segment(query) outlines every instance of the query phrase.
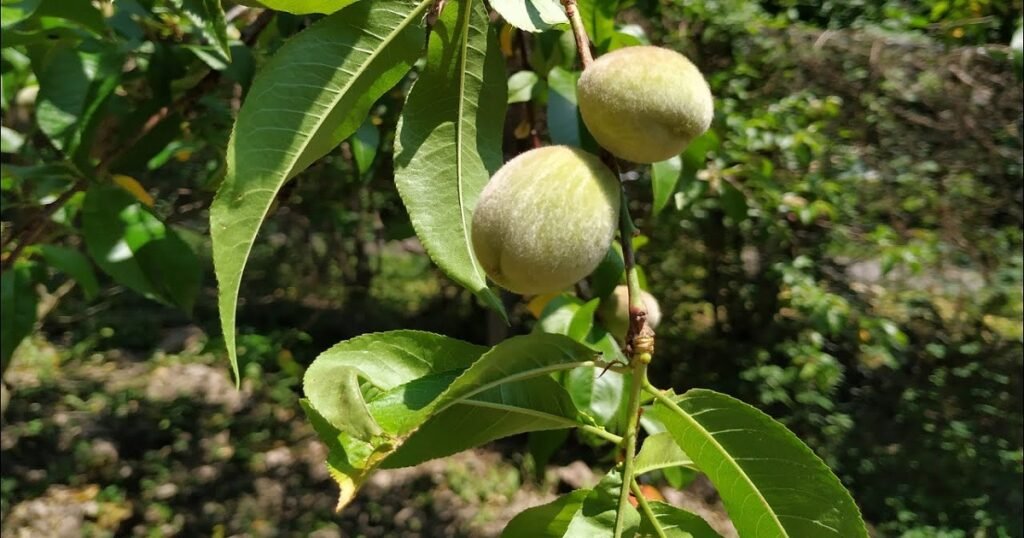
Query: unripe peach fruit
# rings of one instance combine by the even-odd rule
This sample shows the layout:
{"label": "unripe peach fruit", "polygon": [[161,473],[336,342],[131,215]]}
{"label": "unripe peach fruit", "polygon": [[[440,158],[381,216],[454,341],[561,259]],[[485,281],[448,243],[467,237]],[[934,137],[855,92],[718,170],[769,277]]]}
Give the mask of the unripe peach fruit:
{"label": "unripe peach fruit", "polygon": [[679,154],[695,138],[707,130],[713,117],[713,100],[707,83],[697,67],[684,56],[671,50],[650,46],[636,46],[619,49],[598,58],[583,73],[578,82],[578,106],[585,124],[598,143],[620,158],[639,163],[651,163],[664,160]]}
{"label": "unripe peach fruit", "polygon": [[[606,329],[620,342],[624,342],[629,326],[629,309],[628,288],[624,285],[618,285],[610,296],[602,300],[598,310],[598,314],[603,322]],[[660,323],[661,317],[660,307],[654,296],[645,291],[641,291],[642,298],[647,310],[647,324],[653,329]]]}
{"label": "unripe peach fruit", "polygon": [[619,180],[596,156],[575,148],[564,146],[551,146],[527,151],[508,162],[493,176],[482,192],[472,219],[472,243],[476,257],[490,278],[500,286],[519,294],[539,294],[562,290],[591,273],[608,251],[616,229],[620,202]]}

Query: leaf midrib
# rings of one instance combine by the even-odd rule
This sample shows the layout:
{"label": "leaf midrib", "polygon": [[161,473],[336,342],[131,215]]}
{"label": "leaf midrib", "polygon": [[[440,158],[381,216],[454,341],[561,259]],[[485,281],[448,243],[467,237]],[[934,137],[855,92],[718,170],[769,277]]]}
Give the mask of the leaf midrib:
{"label": "leaf midrib", "polygon": [[[401,25],[396,26],[394,30],[382,39],[380,45],[373,50],[357,70],[349,75],[348,81],[330,100],[330,106],[328,112],[317,118],[315,129],[309,130],[303,142],[303,146],[307,146],[307,144],[323,126],[324,122],[330,117],[330,113],[346,95],[356,81],[361,79],[380,54],[384,50],[394,41],[396,36],[400,34],[408,27],[410,22],[416,19],[416,15],[429,4],[431,0],[420,0],[419,7],[410,12]],[[292,170],[303,154],[304,150],[296,153],[290,162],[285,173],[285,177],[291,174]],[[361,30],[362,35],[377,37],[372,33]],[[262,217],[266,219],[266,211]]]}
{"label": "leaf midrib", "polygon": [[505,411],[533,417],[567,425],[565,427],[574,427],[579,425],[578,422],[564,417],[534,410],[525,407],[507,404],[502,404],[477,400],[462,400],[457,405],[462,405],[492,409]]}
{"label": "leaf midrib", "polygon": [[736,469],[741,477],[755,494],[757,498],[763,505],[778,529],[782,534],[782,538],[788,538],[789,534],[779,519],[773,508],[767,501],[743,468],[705,427],[692,417],[677,404],[673,407],[666,406],[678,415],[692,427],[699,431],[704,433],[706,438],[712,443],[714,448]]}
{"label": "leaf midrib", "polygon": [[[481,273],[479,263],[476,258],[474,250],[470,246],[472,242],[466,210],[463,162],[463,125],[465,117],[465,91],[467,76],[466,68],[468,55],[469,30],[473,23],[472,18],[473,0],[461,0],[460,7],[465,6],[465,24],[462,32],[460,49],[459,70],[459,88],[456,129],[456,151],[457,187],[462,231],[472,263],[470,265],[476,277],[482,282],[486,282],[486,278]],[[481,64],[481,81],[486,70],[486,52]]]}
{"label": "leaf midrib", "polygon": [[[323,126],[331,112],[344,97],[353,84],[364,75],[380,54],[384,50],[394,41],[396,36],[402,33],[426,6],[430,4],[431,0],[419,0],[419,5],[409,13],[405,20],[381,41],[380,46],[376,47],[358,69],[351,75],[344,87],[331,98],[328,112],[317,118],[315,126],[302,141],[303,150],[296,152],[294,156],[287,159],[288,165],[283,174],[285,181],[303,154],[308,143]],[[248,236],[238,274],[231,277],[233,282],[232,299],[232,317],[230,327],[230,338],[225,330],[225,339],[235,375],[236,386],[240,381],[237,359],[237,351],[235,347],[238,297],[243,274],[260,228],[273,204],[269,202],[264,208],[259,219],[259,223]],[[240,244],[236,244],[229,248],[235,249]],[[237,133],[237,124],[232,134]],[[237,165],[232,173],[237,172]],[[275,177],[282,177],[279,172]],[[275,188],[275,194],[280,187]]]}
{"label": "leaf midrib", "polygon": [[[463,403],[474,396],[490,389],[507,383],[525,380],[562,370],[585,366],[591,366],[595,365],[595,361],[579,361],[568,363],[558,363],[540,368],[536,368],[522,371],[516,374],[501,378],[479,386],[472,390],[460,396],[454,398],[442,406],[431,412],[432,416],[438,414],[457,404]],[[440,401],[446,397],[446,393],[442,393],[436,401]],[[458,378],[453,383],[458,382]]]}

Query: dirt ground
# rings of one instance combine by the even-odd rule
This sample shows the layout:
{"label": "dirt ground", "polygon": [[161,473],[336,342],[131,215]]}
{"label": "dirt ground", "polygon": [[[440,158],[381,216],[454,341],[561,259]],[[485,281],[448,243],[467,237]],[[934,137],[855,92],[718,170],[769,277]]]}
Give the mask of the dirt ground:
{"label": "dirt ground", "polygon": [[[0,511],[3,537],[154,536],[285,536],[347,537],[494,536],[521,510],[552,500],[558,494],[597,483],[601,471],[573,458],[571,448],[562,450],[538,481],[523,454],[521,440],[514,439],[410,468],[374,473],[353,503],[337,514],[333,509],[337,492],[324,467],[326,452],[298,408],[298,377],[281,372],[245,377],[241,390],[235,390],[224,358],[206,351],[200,337],[190,342],[188,335],[169,346],[177,353],[160,352],[145,358],[115,349],[78,356],[39,340],[22,347],[6,377],[10,389],[0,437]],[[700,514],[725,537],[736,536],[710,484],[700,477],[683,491],[660,486],[659,492],[669,502]]]}

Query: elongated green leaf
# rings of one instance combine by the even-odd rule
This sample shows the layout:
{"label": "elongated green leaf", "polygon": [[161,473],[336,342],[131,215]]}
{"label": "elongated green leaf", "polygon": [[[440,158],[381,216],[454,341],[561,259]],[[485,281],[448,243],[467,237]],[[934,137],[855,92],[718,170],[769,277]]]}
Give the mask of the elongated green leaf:
{"label": "elongated green leaf", "polygon": [[552,31],[542,33],[532,38],[528,61],[534,71],[544,78],[554,66],[570,69],[576,64],[577,54],[575,39],[570,28],[560,31]]}
{"label": "elongated green leaf", "polygon": [[424,41],[422,17],[431,0],[375,0],[356,4],[349,9],[323,19],[285,44],[256,78],[237,119],[227,154],[228,172],[211,208],[211,228],[214,262],[220,288],[219,301],[223,334],[236,378],[238,372],[235,345],[235,321],[238,293],[244,267],[258,230],[281,186],[354,132],[365,117],[373,102],[402,78],[416,59]]}
{"label": "elongated green leaf", "polygon": [[174,0],[174,4],[177,8],[185,13],[195,28],[201,32],[217,54],[219,60],[223,62],[230,62],[231,54],[224,13],[219,0]]}
{"label": "elongated green leaf", "polygon": [[577,407],[582,411],[593,417],[600,424],[616,431],[615,425],[617,412],[622,403],[624,392],[624,377],[620,372],[608,371],[602,374],[603,368],[589,367],[576,369],[566,374],[565,385]]}
{"label": "elongated green leaf", "polygon": [[32,16],[39,6],[42,0],[3,0],[0,4],[0,25],[5,30],[9,27],[14,25]]}
{"label": "elongated green leaf", "polygon": [[491,0],[490,5],[496,11],[511,25],[522,30],[530,32],[541,32],[549,29],[559,24],[567,24],[568,20],[562,6],[558,0]]}
{"label": "elongated green leaf", "polygon": [[867,537],[866,531],[857,507],[838,479],[818,457],[786,428],[755,408],[732,398],[712,391],[699,389],[690,391],[676,399],[677,411],[659,401],[651,412],[662,421],[673,438],[715,485],[740,535],[745,537]]}
{"label": "elongated green leaf", "polygon": [[162,222],[128,192],[118,187],[97,185],[87,191],[82,207],[84,236],[89,254],[101,269],[120,283],[150,298],[176,306],[190,313],[199,289],[202,276],[198,259],[192,250],[173,230]]}
{"label": "elongated green leaf", "polygon": [[676,507],[658,501],[648,501],[656,521],[652,522],[641,512],[642,519],[640,528],[641,536],[657,536],[655,526],[659,527],[667,538],[720,538],[719,534],[712,529],[701,517]]}
{"label": "elongated green leaf", "polygon": [[43,256],[49,265],[63,272],[75,280],[89,299],[95,297],[99,290],[98,282],[92,266],[87,257],[77,250],[54,245],[42,245],[40,249]]}
{"label": "elongated green leaf", "polygon": [[305,372],[303,390],[310,402],[324,418],[340,430],[346,426],[352,402],[339,399],[343,391],[341,384],[358,380],[338,377],[338,372],[355,371],[359,378],[367,380],[374,390],[367,399],[373,399],[416,380],[432,379],[439,374],[447,374],[449,378],[439,386],[431,399],[447,388],[457,375],[467,368],[485,352],[486,348],[435,334],[416,331],[394,331],[386,333],[364,335],[338,344],[321,354]]}
{"label": "elongated green leaf", "polygon": [[329,448],[328,466],[332,476],[340,485],[339,508],[348,503],[367,476],[387,455],[394,451],[396,440],[391,436],[382,434],[375,418],[368,414],[366,401],[412,381],[447,373],[450,380],[480,357],[486,349],[439,335],[414,331],[396,331],[387,333],[365,335],[339,344],[320,355],[307,370],[304,376],[303,387],[308,400],[304,410],[321,438]]}
{"label": "elongated green leaf", "polygon": [[572,428],[581,424],[578,412],[565,390],[549,376],[530,379],[503,384],[467,399],[460,400],[455,405],[433,417],[411,435],[394,454],[383,462],[382,467],[387,468],[410,466],[435,458],[447,456],[501,438],[526,432],[534,432]]}
{"label": "elongated green leaf", "polygon": [[611,248],[610,247],[605,257],[595,270],[590,277],[590,281],[593,295],[602,299],[610,295],[614,290],[624,279],[624,262],[619,245],[616,241]]}
{"label": "elongated green leaf", "polygon": [[261,5],[274,10],[295,14],[310,14],[315,13],[326,14],[330,14],[340,10],[360,0],[249,0],[249,2],[242,2]]}
{"label": "elongated green leaf", "polygon": [[615,18],[620,4],[619,0],[578,0],[577,4],[582,21],[590,39],[600,52],[608,51],[617,32],[615,26]]}
{"label": "elongated green leaf", "polygon": [[[492,348],[456,379],[436,398],[421,407],[407,406],[403,414],[389,416],[383,424],[386,430],[401,436],[415,429],[432,414],[443,410],[461,401],[503,384],[546,375],[554,372],[592,365],[597,354],[585,346],[561,335],[536,333],[508,339]],[[416,402],[413,391],[423,391],[423,387],[406,385],[403,389],[373,402],[374,406],[393,409],[391,401]],[[375,414],[379,419],[384,414]]]}
{"label": "elongated green leaf", "polygon": [[657,470],[679,466],[694,467],[693,462],[683,451],[668,432],[663,432],[647,437],[635,459],[635,471],[638,475]]}
{"label": "elongated green leaf", "polygon": [[502,538],[534,538],[563,537],[573,518],[579,511],[585,498],[591,493],[589,489],[581,489],[562,496],[551,502],[543,505],[527,509],[515,516],[507,525],[501,534]]}
{"label": "elongated green leaf", "polygon": [[675,156],[667,160],[657,162],[652,165],[651,175],[653,196],[653,204],[652,209],[655,215],[660,214],[674,193],[680,179],[682,170],[682,160],[680,156]]}
{"label": "elongated green leaf", "polygon": [[[601,482],[592,489],[577,490],[561,497],[550,503],[523,511],[510,521],[502,533],[502,538],[600,538],[613,536],[618,503],[618,495],[622,482],[619,471],[612,471],[602,478]],[[641,522],[640,515],[631,505],[627,505],[625,515],[626,521],[623,536],[632,537],[636,535]]]}
{"label": "elongated green leaf", "polygon": [[489,178],[502,164],[502,132],[506,107],[505,69],[495,31],[491,29],[484,4],[470,0],[452,0],[435,25],[430,42],[426,66],[408,96],[396,134],[395,181],[418,237],[433,260],[449,277],[472,291],[486,303],[504,316],[504,309],[498,297],[487,287],[485,275],[471,248],[470,223],[479,195]]}
{"label": "elongated green leaf", "polygon": [[441,336],[411,331],[401,331],[363,336],[340,344],[320,356],[305,373],[304,389],[309,400],[308,414],[327,444],[336,446],[328,462],[341,488],[340,505],[346,504],[366,477],[377,465],[402,466],[453,453],[492,439],[528,431],[571,427],[583,423],[569,397],[547,374],[592,363],[593,351],[563,336],[539,334],[511,338],[482,354],[483,348]]}
{"label": "elongated green leaf", "polygon": [[0,375],[5,371],[11,356],[22,340],[31,332],[36,320],[36,310],[38,297],[32,286],[31,265],[27,263],[19,263],[0,275],[0,307],[3,313],[0,317]]}
{"label": "elongated green leaf", "polygon": [[101,11],[89,0],[44,0],[36,12],[36,16],[64,19],[75,23],[97,35],[103,36],[107,31],[104,17]]}
{"label": "elongated green leaf", "polygon": [[121,57],[118,53],[108,52],[98,54],[84,52],[64,45],[51,52],[39,75],[40,88],[37,100],[37,123],[53,144],[83,165],[85,157],[78,152],[87,150],[89,138],[98,118],[97,112],[119,83],[121,71]]}

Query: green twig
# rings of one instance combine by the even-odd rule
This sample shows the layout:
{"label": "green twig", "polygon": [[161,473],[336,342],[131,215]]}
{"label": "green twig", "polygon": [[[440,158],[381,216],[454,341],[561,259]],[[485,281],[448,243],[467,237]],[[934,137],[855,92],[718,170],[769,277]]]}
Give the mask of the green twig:
{"label": "green twig", "polygon": [[634,495],[641,510],[651,523],[651,524],[659,538],[667,538],[667,535],[657,519],[638,484],[634,478],[630,483],[630,488],[633,492]]}
{"label": "green twig", "polygon": [[639,418],[640,394],[646,378],[647,364],[641,361],[633,361],[634,367],[628,407],[627,424],[625,436],[621,445],[624,450],[623,470],[622,475],[623,485],[620,494],[614,532],[615,538],[623,536],[626,508],[628,504],[629,492],[628,485],[634,480],[634,469]]}
{"label": "green twig", "polygon": [[[627,409],[627,422],[625,436],[619,444],[624,453],[623,473],[614,532],[614,538],[620,538],[623,534],[625,523],[624,516],[629,497],[629,485],[633,482],[634,466],[639,418],[640,395],[643,387],[647,383],[646,370],[654,352],[654,332],[646,323],[647,313],[639,284],[639,276],[635,263],[632,240],[636,230],[629,212],[628,199],[623,189],[621,196],[619,231],[624,262],[624,268],[627,282],[630,325],[627,332],[625,349],[632,375],[631,389]],[[561,0],[572,28],[583,69],[590,67],[593,63],[589,40],[575,0]],[[607,151],[602,156],[619,176],[618,163]]]}
{"label": "green twig", "polygon": [[598,436],[619,446],[623,442],[624,438],[608,431],[604,428],[590,425],[580,425],[579,429]]}

